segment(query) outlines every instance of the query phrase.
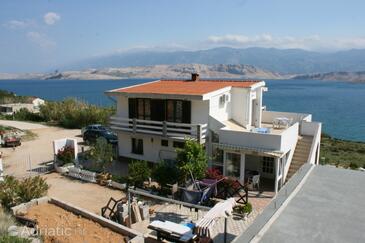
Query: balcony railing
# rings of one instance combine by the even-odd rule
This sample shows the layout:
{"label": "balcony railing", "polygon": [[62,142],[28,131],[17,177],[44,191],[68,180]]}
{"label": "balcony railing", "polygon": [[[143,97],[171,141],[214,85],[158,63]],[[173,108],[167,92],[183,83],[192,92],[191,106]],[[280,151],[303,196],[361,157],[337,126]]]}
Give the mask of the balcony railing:
{"label": "balcony railing", "polygon": [[197,124],[177,123],[162,121],[156,121],[135,119],[123,118],[114,116],[110,118],[110,126],[112,130],[121,131],[135,133],[139,133],[155,135],[165,137],[180,139],[185,139],[185,138],[197,140],[200,143],[204,143],[205,141],[207,130],[207,124]]}

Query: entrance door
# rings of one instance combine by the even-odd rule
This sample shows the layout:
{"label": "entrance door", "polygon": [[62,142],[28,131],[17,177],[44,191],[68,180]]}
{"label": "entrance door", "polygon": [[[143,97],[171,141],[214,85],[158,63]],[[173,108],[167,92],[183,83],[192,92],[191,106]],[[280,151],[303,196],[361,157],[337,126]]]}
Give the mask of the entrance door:
{"label": "entrance door", "polygon": [[237,153],[226,152],[225,161],[224,172],[225,176],[236,177],[234,178],[241,179],[241,154]]}

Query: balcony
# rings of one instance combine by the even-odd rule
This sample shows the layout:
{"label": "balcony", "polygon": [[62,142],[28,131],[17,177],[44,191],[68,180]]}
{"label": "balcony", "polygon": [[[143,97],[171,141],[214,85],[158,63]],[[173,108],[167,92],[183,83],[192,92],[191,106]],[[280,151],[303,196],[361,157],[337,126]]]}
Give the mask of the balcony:
{"label": "balcony", "polygon": [[114,116],[110,118],[110,126],[112,130],[118,131],[129,132],[135,134],[139,133],[142,134],[146,134],[181,140],[188,139],[192,139],[197,141],[200,143],[205,143],[205,139],[207,134],[207,124],[197,124],[177,123],[162,121],[158,121],[146,120],[123,118]]}

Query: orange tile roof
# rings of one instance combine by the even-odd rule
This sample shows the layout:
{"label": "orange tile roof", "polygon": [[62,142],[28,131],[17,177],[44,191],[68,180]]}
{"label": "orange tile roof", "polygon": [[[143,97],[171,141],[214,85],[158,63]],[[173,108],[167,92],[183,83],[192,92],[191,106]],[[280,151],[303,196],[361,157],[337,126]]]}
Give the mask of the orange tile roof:
{"label": "orange tile roof", "polygon": [[203,95],[223,88],[232,86],[234,87],[248,88],[261,81],[253,80],[201,80],[197,81],[185,80],[159,80],[157,81],[151,82],[139,85],[113,90],[116,92],[126,93],[155,94],[165,94],[188,95]]}

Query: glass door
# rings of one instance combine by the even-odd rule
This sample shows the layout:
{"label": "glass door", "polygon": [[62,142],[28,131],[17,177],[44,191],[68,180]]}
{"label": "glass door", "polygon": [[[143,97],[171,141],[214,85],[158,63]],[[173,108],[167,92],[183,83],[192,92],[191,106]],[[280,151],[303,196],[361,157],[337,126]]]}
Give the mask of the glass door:
{"label": "glass door", "polygon": [[225,161],[225,176],[236,177],[234,178],[240,179],[241,177],[241,154],[237,153],[226,152]]}

